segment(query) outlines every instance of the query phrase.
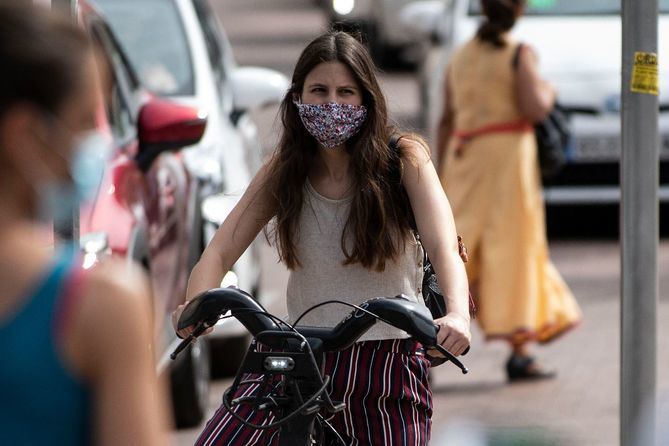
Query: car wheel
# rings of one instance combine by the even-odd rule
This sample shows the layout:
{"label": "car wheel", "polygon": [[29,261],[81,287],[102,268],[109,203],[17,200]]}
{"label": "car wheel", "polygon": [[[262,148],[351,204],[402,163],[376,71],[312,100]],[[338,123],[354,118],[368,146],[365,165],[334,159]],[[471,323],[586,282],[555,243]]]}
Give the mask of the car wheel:
{"label": "car wheel", "polygon": [[248,333],[244,335],[222,339],[209,339],[210,357],[211,361],[210,364],[211,374],[213,378],[221,378],[235,376],[245,356],[251,341],[251,337]]}
{"label": "car wheel", "polygon": [[199,260],[206,247],[205,230],[205,223],[202,214],[202,202],[203,200],[198,193],[194,199],[195,203],[195,208],[192,226],[192,237],[189,243],[188,266],[188,272],[190,273],[195,265]]}
{"label": "car wheel", "polygon": [[207,412],[209,396],[209,381],[210,377],[208,343],[201,340],[191,345],[181,355],[183,359],[172,368],[170,375],[174,421],[177,428],[188,428],[198,426]]}

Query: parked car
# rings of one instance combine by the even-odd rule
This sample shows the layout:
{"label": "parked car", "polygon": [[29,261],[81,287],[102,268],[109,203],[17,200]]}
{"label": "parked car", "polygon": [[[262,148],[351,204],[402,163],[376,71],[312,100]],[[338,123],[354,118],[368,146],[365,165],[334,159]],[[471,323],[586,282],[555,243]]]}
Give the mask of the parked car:
{"label": "parked car", "polygon": [[200,219],[197,197],[197,183],[188,171],[184,162],[182,149],[198,142],[203,136],[207,122],[206,116],[200,109],[153,96],[143,88],[108,25],[87,1],[81,0],[78,4],[80,23],[102,50],[103,69],[111,72],[109,88],[105,93],[105,107],[99,111],[98,124],[100,131],[108,135],[114,145],[95,199],[83,204],[79,220],[84,267],[90,268],[110,254],[144,265],[150,279],[153,314],[154,344],[151,348],[160,364],[159,373],[170,373],[175,419],[179,424],[190,425],[200,423],[208,404],[209,365],[206,344],[194,344],[183,358],[175,362],[167,360],[171,345],[176,338],[170,319],[172,311],[183,301],[189,271],[200,252],[201,244],[193,229]]}
{"label": "parked car", "polygon": [[[241,196],[260,166],[262,156],[257,129],[248,111],[280,102],[288,89],[290,81],[282,74],[273,70],[257,67],[239,67],[236,63],[227,37],[208,0],[96,0],[117,35],[142,83],[155,94],[208,111],[208,126],[200,143],[182,152],[190,172],[199,180],[198,199],[202,218],[196,229],[203,248],[212,237],[215,231]],[[217,375],[235,373],[249,342],[248,333],[234,318],[222,320],[210,336],[213,372]],[[225,285],[235,285],[258,296],[260,271],[259,246],[255,242],[241,257],[224,280]]]}
{"label": "parked car", "polygon": [[[587,2],[572,0],[558,0],[550,2],[529,2],[525,13],[512,32],[513,37],[534,47],[539,56],[542,75],[557,87],[559,101],[569,113],[574,133],[574,143],[568,166],[544,188],[546,204],[590,205],[617,204],[620,196],[619,185],[620,134],[621,40],[620,1],[614,0]],[[453,51],[473,36],[481,20],[479,0],[418,1],[402,11],[402,24],[428,36],[436,36],[440,42],[427,58],[420,75],[423,120],[433,141],[442,109],[444,70]],[[669,203],[669,91],[660,90],[660,110],[659,127],[661,135],[660,158],[660,201]],[[669,80],[669,0],[660,0],[659,35],[659,72],[661,85],[666,85]]]}
{"label": "parked car", "polygon": [[428,46],[419,34],[415,34],[402,27],[399,21],[399,14],[402,8],[411,3],[414,0],[324,0],[319,3],[328,15],[331,26],[360,31],[369,45],[372,54],[376,62],[382,65],[389,65],[400,61],[411,64],[418,64],[425,55]]}

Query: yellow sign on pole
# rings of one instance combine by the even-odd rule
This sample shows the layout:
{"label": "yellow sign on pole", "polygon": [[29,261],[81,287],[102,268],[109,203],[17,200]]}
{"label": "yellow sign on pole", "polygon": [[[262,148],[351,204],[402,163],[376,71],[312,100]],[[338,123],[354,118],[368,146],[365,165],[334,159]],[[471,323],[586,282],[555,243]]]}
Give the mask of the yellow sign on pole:
{"label": "yellow sign on pole", "polygon": [[635,52],[631,80],[631,91],[637,93],[659,95],[658,65],[657,54],[653,53],[639,52]]}

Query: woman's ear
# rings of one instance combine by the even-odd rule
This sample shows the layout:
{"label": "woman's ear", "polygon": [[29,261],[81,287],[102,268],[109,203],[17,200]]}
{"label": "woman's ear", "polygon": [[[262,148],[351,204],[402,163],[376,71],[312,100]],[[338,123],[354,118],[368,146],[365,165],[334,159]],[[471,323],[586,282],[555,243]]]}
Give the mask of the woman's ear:
{"label": "woman's ear", "polygon": [[301,103],[300,93],[293,91],[292,94],[292,101],[294,102]]}

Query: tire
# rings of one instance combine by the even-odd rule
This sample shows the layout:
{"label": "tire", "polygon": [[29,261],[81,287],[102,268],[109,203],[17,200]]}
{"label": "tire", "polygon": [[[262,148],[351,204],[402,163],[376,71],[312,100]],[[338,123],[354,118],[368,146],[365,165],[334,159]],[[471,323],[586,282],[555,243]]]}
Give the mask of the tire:
{"label": "tire", "polygon": [[248,333],[237,337],[218,339],[214,338],[209,340],[211,377],[215,379],[235,376],[245,356],[251,341],[251,337]]}
{"label": "tire", "polygon": [[190,273],[195,265],[199,260],[206,246],[206,243],[204,237],[204,221],[202,215],[202,204],[203,200],[198,191],[193,199],[195,200],[195,212],[192,224],[192,237],[189,242],[188,265],[188,272]]}
{"label": "tire", "polygon": [[171,369],[170,379],[174,420],[177,428],[190,428],[199,425],[207,412],[209,399],[209,381],[210,377],[208,343],[201,340],[188,347],[181,355],[182,359]]}

